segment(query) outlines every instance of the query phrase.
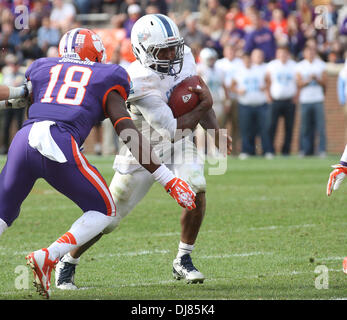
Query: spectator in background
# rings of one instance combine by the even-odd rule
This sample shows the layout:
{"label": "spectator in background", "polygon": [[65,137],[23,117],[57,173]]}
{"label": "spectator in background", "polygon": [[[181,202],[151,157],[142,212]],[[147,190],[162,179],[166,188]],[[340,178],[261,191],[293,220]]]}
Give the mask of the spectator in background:
{"label": "spectator in background", "polygon": [[316,52],[311,46],[305,46],[303,54],[305,59],[298,63],[296,68],[297,80],[297,85],[300,91],[299,100],[301,112],[301,126],[300,130],[301,148],[301,155],[305,156],[314,154],[314,140],[316,132],[318,133],[319,141],[318,151],[320,157],[326,157],[326,144],[325,121],[324,105],[326,81],[325,68],[325,63],[316,58]]}
{"label": "spectator in background", "polygon": [[60,29],[61,31],[64,30],[70,29],[70,27],[73,23],[75,19],[76,14],[76,10],[73,4],[62,0],[53,0],[53,7],[51,12],[50,19],[52,23],[52,27]]}
{"label": "spectator in background", "polygon": [[226,15],[226,19],[229,20],[233,20],[235,23],[236,28],[243,30],[248,26],[251,25],[251,21],[250,20],[240,9],[240,8],[239,4],[235,2],[236,3],[232,3],[229,10]]}
{"label": "spectator in background", "polygon": [[259,49],[263,51],[264,55],[265,61],[271,61],[275,56],[276,44],[275,39],[272,33],[268,28],[264,26],[264,23],[260,16],[258,11],[253,10],[251,17],[253,31],[247,32],[245,36],[245,46],[244,50],[248,53],[250,53],[255,49]]}
{"label": "spectator in background", "polygon": [[208,34],[209,38],[207,45],[208,47],[213,48],[217,51],[218,55],[218,56],[222,56],[223,49],[220,40],[223,33],[224,24],[224,20],[220,20],[217,16],[213,16],[212,18],[211,16],[210,26],[210,30]]}
{"label": "spectator in background", "polygon": [[303,33],[300,28],[299,28],[297,19],[295,15],[296,14],[290,14],[287,19],[287,29],[288,33],[287,35],[288,39],[287,41],[291,55],[292,54],[296,59],[302,51],[305,45],[306,40]]}
{"label": "spectator in background", "polygon": [[272,11],[272,18],[270,22],[269,23],[269,28],[274,34],[279,33],[287,33],[287,20],[285,19],[283,11],[279,8],[277,8]]}
{"label": "spectator in background", "polygon": [[155,5],[150,5],[146,6],[145,10],[145,14],[159,14],[160,12],[159,8]]}
{"label": "spectator in background", "polygon": [[118,14],[125,15],[129,14],[128,13],[128,7],[133,4],[139,4],[139,1],[135,0],[125,0],[124,2],[123,0],[119,6],[119,10]]}
{"label": "spectator in background", "polygon": [[225,92],[224,94],[225,98],[224,103],[224,115],[221,122],[221,127],[227,129],[230,136],[232,136],[232,140],[233,154],[238,153],[237,148],[239,137],[238,110],[237,95],[231,91],[231,87],[232,81],[236,75],[238,71],[243,65],[242,59],[236,56],[236,49],[234,45],[228,42],[224,47],[223,54],[223,58],[216,61],[215,68],[221,72],[223,79],[223,87]]}
{"label": "spectator in background", "polygon": [[14,53],[19,49],[21,42],[19,34],[14,28],[12,22],[6,22],[1,25],[0,41],[0,45],[1,49],[4,53]]}
{"label": "spectator in background", "polygon": [[340,28],[340,30],[339,31],[341,35],[347,36],[347,15],[342,22]]}
{"label": "spectator in background", "polygon": [[296,64],[291,58],[287,47],[282,46],[277,48],[276,53],[276,59],[268,63],[266,70],[266,79],[268,91],[268,97],[270,112],[269,134],[271,146],[271,152],[275,154],[274,144],[279,118],[283,116],[285,133],[284,139],[281,150],[282,155],[287,156],[290,154],[291,144],[294,124],[295,112],[295,107],[297,91],[295,68]]}
{"label": "spectator in background", "polygon": [[154,6],[158,8],[158,13],[160,13],[166,15],[167,15],[168,7],[167,1],[163,0],[144,0],[146,1],[141,1],[142,7],[142,8],[146,8],[150,6]]}
{"label": "spectator in background", "polygon": [[285,44],[287,41],[287,35],[288,31],[287,26],[287,20],[284,16],[283,12],[280,8],[276,8],[272,13],[272,19],[269,24],[269,28],[273,33],[277,44]]}
{"label": "spectator in background", "polygon": [[[6,66],[2,69],[3,75],[3,84],[10,86],[20,86],[24,82],[25,76],[23,71],[21,70],[19,61],[17,57],[12,54],[8,54],[5,59]],[[24,108],[20,109],[5,109],[4,112],[3,142],[3,146],[0,154],[7,154],[11,142],[10,135],[10,131],[11,125],[14,119],[16,119],[17,131],[21,128],[24,118]]]}
{"label": "spectator in background", "polygon": [[181,35],[184,39],[185,43],[189,46],[190,46],[194,43],[198,43],[203,47],[205,47],[209,38],[208,36],[199,30],[197,23],[198,19],[194,16],[193,15],[189,15],[185,20],[185,25],[182,29],[181,31]]}
{"label": "spectator in background", "polygon": [[54,46],[52,46],[48,48],[46,55],[48,57],[59,57],[59,52],[58,47]]}
{"label": "spectator in background", "polygon": [[23,60],[28,59],[32,59],[34,60],[42,57],[43,53],[39,46],[37,42],[38,38],[38,30],[40,22],[36,13],[32,12],[29,16],[29,28],[24,29],[19,32],[20,38],[21,39],[20,52]]}
{"label": "spectator in background", "polygon": [[[256,154],[255,138],[260,132],[263,154],[268,158],[272,158],[268,135],[267,114],[268,111],[266,101],[267,103],[265,77],[265,68],[258,63],[258,65],[253,65],[250,54],[246,52],[243,55],[243,67],[239,69],[232,81],[231,90],[238,95],[237,96],[239,106],[238,110],[241,139],[241,152],[238,158],[242,160],[249,158],[248,157]],[[255,55],[253,52],[253,58],[258,58],[259,54],[262,54],[260,49]]]}
{"label": "spectator in background", "polygon": [[230,44],[236,47],[243,48],[244,44],[244,38],[245,34],[244,30],[241,29],[236,26],[235,20],[230,18],[231,17],[227,15],[224,27],[224,30],[220,38],[220,43],[223,47],[228,44]]}
{"label": "spectator in background", "polygon": [[44,18],[42,17],[50,16],[52,8],[52,4],[50,0],[38,0],[32,2],[32,12],[34,12],[38,17],[40,21]]}
{"label": "spectator in background", "polygon": [[41,26],[38,30],[37,38],[38,42],[38,46],[40,47],[43,52],[47,52],[48,48],[51,46],[56,46],[59,44],[60,38],[60,33],[59,29],[56,28],[51,25],[51,22],[49,17],[43,17]]}
{"label": "spectator in background", "polygon": [[73,2],[76,7],[78,11],[78,13],[82,14],[86,14],[90,13],[91,5],[91,0],[73,0]]}
{"label": "spectator in background", "polygon": [[[215,20],[223,21],[224,24],[224,22],[225,16],[227,12],[226,8],[220,5],[220,4],[219,0],[207,0],[207,5],[202,4],[201,2],[200,15],[200,25],[204,33],[209,34],[211,31],[211,21],[213,24]],[[212,19],[212,17],[216,17],[216,20]]]}
{"label": "spectator in background", "polygon": [[142,10],[139,4],[133,4],[129,6],[127,10],[128,16],[123,25],[123,26],[126,31],[126,38],[130,38],[132,28],[136,21],[140,18],[142,14]]}

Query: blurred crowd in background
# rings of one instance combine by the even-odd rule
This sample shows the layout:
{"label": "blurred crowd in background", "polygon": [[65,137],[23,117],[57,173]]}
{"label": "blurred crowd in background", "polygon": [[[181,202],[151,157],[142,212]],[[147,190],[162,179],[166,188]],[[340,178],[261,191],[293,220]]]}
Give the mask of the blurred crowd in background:
{"label": "blurred crowd in background", "polygon": [[[255,137],[260,136],[262,144],[262,154],[271,159],[275,153],[273,143],[279,118],[283,116],[285,120],[285,135],[282,149],[278,151],[284,155],[290,155],[295,109],[300,110],[301,123],[300,138],[300,152],[303,156],[317,154],[324,157],[326,149],[324,104],[325,82],[324,63],[345,64],[347,43],[347,7],[342,1],[276,0],[139,0],[73,0],[69,1],[55,0],[16,0],[12,1],[0,0],[0,83],[11,85],[22,84],[27,66],[35,59],[47,56],[55,58],[58,54],[58,45],[61,35],[71,28],[84,26],[95,30],[104,40],[109,63],[118,63],[125,67],[134,60],[131,49],[130,36],[132,26],[142,15],[150,13],[164,13],[176,22],[187,45],[191,48],[197,62],[199,74],[207,81],[214,96],[216,114],[221,125],[228,128],[234,139],[235,149],[241,160],[259,153],[255,148]],[[1,114],[0,152],[6,154],[11,140],[10,127],[13,120],[19,128],[25,117],[24,110],[5,110]],[[99,125],[95,150],[96,154],[112,154],[117,146],[110,129]],[[347,66],[339,78],[339,102],[344,105],[347,94]],[[28,11],[28,21],[23,21],[23,5]],[[315,136],[320,141],[315,151]],[[240,137],[240,148],[236,146]]]}

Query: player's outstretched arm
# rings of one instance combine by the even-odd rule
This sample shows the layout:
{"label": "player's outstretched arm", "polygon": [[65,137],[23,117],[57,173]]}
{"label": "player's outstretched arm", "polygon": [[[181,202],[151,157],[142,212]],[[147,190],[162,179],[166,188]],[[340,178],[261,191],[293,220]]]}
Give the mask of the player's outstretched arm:
{"label": "player's outstretched arm", "polygon": [[126,108],[125,101],[117,92],[113,91],[108,96],[106,104],[106,110],[113,125],[118,135],[127,146],[139,163],[153,175],[154,179],[160,183],[165,189],[176,201],[179,205],[190,210],[195,209],[195,194],[186,182],[174,176],[172,172],[163,164],[153,151],[148,140],[138,131],[131,118]]}
{"label": "player's outstretched arm", "polygon": [[19,87],[15,87],[4,85],[0,85],[0,101],[5,100],[16,99],[26,97],[31,93],[31,83],[29,80],[28,82]]}
{"label": "player's outstretched arm", "polygon": [[4,85],[0,85],[0,109],[12,108],[15,109],[20,108],[24,108],[30,104],[30,100],[28,98],[32,90],[32,86],[30,81],[29,81],[18,87],[13,87]]}

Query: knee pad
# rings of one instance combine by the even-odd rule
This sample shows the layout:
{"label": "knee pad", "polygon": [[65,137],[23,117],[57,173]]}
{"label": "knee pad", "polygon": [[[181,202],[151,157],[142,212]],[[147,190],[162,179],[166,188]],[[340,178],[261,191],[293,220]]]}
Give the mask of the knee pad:
{"label": "knee pad", "polygon": [[123,175],[116,172],[113,178],[109,187],[109,189],[113,198],[114,201],[117,205],[117,202],[122,201],[127,201],[129,198],[131,194],[132,189],[131,187],[132,175],[128,174]]}

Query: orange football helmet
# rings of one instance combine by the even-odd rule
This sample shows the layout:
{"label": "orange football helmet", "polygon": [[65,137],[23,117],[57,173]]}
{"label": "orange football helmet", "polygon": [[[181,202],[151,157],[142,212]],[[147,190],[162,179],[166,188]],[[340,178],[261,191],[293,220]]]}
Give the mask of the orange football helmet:
{"label": "orange football helmet", "polygon": [[104,46],[100,37],[94,32],[88,29],[84,28],[75,28],[65,33],[61,39],[59,45],[59,56],[69,58],[102,63],[106,61],[106,52]]}

